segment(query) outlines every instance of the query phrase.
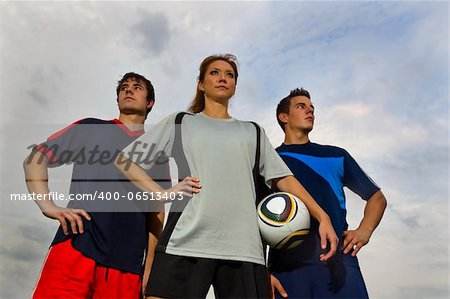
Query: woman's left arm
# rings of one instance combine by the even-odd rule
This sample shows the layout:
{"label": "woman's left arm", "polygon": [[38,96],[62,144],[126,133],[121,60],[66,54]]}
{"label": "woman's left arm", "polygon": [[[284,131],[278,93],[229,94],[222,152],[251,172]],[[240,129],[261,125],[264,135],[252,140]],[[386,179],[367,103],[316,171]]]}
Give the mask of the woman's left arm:
{"label": "woman's left arm", "polygon": [[319,224],[319,232],[321,240],[321,247],[324,251],[329,243],[329,251],[320,255],[320,260],[324,262],[331,258],[336,253],[339,240],[333,228],[330,218],[311,196],[308,192],[294,176],[288,176],[272,180],[278,190],[290,193],[299,198],[306,206],[312,216],[318,220]]}

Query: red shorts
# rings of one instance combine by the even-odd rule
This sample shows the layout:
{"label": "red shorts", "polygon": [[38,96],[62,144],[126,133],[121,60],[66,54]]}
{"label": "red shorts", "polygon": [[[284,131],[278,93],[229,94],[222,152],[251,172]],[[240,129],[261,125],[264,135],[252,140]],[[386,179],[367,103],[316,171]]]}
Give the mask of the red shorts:
{"label": "red shorts", "polygon": [[136,299],[141,297],[141,277],[137,274],[122,271],[98,265],[94,260],[86,257],[72,247],[71,239],[52,246],[49,251],[35,289],[32,298],[37,299],[41,299],[63,298],[67,299],[76,298],[91,298],[95,299],[104,298]]}

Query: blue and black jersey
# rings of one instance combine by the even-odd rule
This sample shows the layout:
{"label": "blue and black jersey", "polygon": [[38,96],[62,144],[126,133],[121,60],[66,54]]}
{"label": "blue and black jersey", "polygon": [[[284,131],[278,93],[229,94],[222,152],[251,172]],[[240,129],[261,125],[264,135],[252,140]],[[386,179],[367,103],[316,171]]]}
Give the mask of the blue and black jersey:
{"label": "blue and black jersey", "polygon": [[[357,258],[349,254],[344,255],[340,248],[343,238],[342,233],[349,228],[346,219],[347,212],[345,196],[343,188],[347,187],[365,200],[369,199],[379,188],[365,173],[347,151],[338,147],[309,142],[305,144],[281,145],[276,150],[296,177],[316,201],[329,216],[340,241],[337,256],[333,259],[341,261],[348,265],[358,266]],[[286,271],[297,267],[303,264],[321,264],[319,256],[323,253],[320,244],[320,238],[318,232],[318,221],[311,217],[311,231],[307,239],[299,246],[293,249],[285,250],[271,250],[269,257],[269,263],[272,271]]]}
{"label": "blue and black jersey", "polygon": [[[90,222],[82,217],[85,230],[82,234],[70,234],[65,236],[60,226],[51,245],[73,238],[73,247],[84,255],[94,260],[101,265],[132,273],[141,274],[143,269],[143,261],[146,248],[148,235],[146,226],[149,207],[137,202],[132,194],[136,194],[139,190],[115,167],[114,162],[118,153],[129,144],[144,133],[144,131],[131,131],[117,119],[111,120],[103,120],[92,118],[87,118],[76,122],[49,137],[47,141],[34,148],[45,154],[49,161],[49,167],[55,167],[66,164],[73,164],[72,178],[69,192],[73,195],[96,195],[96,199],[86,200],[73,200],[69,202],[68,207],[73,208],[80,208],[86,210],[91,217]],[[150,176],[156,178],[169,178],[167,164],[155,166],[150,172]]]}

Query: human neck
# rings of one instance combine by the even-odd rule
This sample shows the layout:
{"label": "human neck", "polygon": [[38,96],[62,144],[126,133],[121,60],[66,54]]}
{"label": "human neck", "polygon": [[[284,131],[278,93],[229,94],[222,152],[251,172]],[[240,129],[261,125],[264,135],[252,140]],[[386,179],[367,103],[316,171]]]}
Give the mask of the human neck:
{"label": "human neck", "polygon": [[145,116],[136,114],[127,115],[122,113],[121,112],[118,119],[131,131],[135,131],[142,130],[145,119]]}
{"label": "human neck", "polygon": [[292,131],[286,130],[285,135],[284,144],[288,145],[295,144],[305,144],[309,142],[309,134],[301,131]]}
{"label": "human neck", "polygon": [[225,103],[213,101],[207,101],[209,100],[205,101],[205,109],[201,112],[204,114],[208,116],[208,117],[222,119],[230,119],[231,117],[228,112],[228,99]]}

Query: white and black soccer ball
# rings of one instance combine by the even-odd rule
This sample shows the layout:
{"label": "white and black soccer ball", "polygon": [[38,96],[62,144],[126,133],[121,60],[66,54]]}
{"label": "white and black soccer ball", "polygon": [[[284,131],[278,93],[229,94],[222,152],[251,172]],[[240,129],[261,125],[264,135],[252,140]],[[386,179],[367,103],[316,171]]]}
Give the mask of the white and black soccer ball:
{"label": "white and black soccer ball", "polygon": [[290,249],[296,247],[302,243],[309,233],[310,225],[310,215],[308,210],[304,203],[292,194],[284,192],[279,192],[271,194],[263,199],[259,204],[257,208],[258,219],[258,223],[262,238],[271,248],[278,249]]}

